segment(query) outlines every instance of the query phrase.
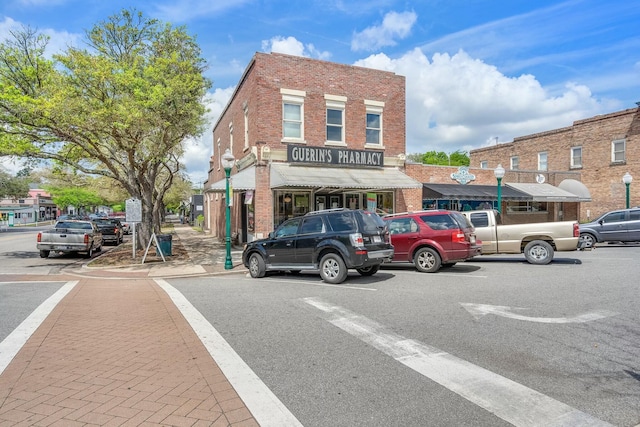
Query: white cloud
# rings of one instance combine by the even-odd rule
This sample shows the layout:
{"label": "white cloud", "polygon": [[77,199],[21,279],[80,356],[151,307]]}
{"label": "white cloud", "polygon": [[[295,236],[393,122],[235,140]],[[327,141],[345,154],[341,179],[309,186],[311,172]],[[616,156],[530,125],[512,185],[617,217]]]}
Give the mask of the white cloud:
{"label": "white cloud", "polygon": [[289,37],[276,36],[268,40],[262,40],[262,50],[266,52],[274,52],[305,57],[312,57],[318,59],[326,60],[330,58],[331,54],[325,51],[323,52],[317,50],[312,43],[305,45],[294,37],[289,36]]}
{"label": "white cloud", "polygon": [[383,54],[378,54],[359,61],[355,65],[391,71],[406,77],[407,110],[407,152],[444,151],[468,150],[483,145],[488,141],[495,142],[495,136],[502,142],[511,141],[515,137],[571,125],[572,121],[602,113],[603,106],[596,101],[587,86],[568,83],[557,93],[551,93],[540,84],[534,76],[526,74],[516,77],[505,76],[493,66],[471,57],[462,50],[452,56],[448,54],[435,54],[430,60],[418,47],[395,60]]}
{"label": "white cloud", "polygon": [[[46,57],[51,58],[53,54],[57,54],[66,51],[69,46],[79,46],[79,40],[84,36],[76,33],[70,33],[65,31],[61,32],[48,28],[44,29],[31,27],[35,30],[49,37],[49,41],[45,53]],[[4,21],[0,21],[0,41],[13,39],[12,32],[22,32],[26,25],[9,17],[5,17]]]}
{"label": "white cloud", "polygon": [[24,169],[25,163],[20,159],[13,156],[8,156],[6,157],[0,157],[0,169],[5,171],[11,175],[15,176],[20,170]]}
{"label": "white cloud", "polygon": [[390,12],[385,15],[381,24],[377,26],[369,27],[359,33],[354,33],[352,38],[351,47],[352,51],[373,51],[386,46],[392,46],[396,45],[396,38],[403,39],[409,35],[413,26],[418,18],[416,12]]}
{"label": "white cloud", "polygon": [[213,128],[223,110],[227,104],[233,93],[235,87],[231,87],[224,89],[217,89],[212,93],[207,94],[204,101],[209,111],[207,112],[206,117],[207,126],[203,133],[200,137],[192,139],[186,141],[184,148],[185,150],[181,159],[192,182],[196,183],[204,181],[208,175],[209,165],[209,160],[213,153]]}

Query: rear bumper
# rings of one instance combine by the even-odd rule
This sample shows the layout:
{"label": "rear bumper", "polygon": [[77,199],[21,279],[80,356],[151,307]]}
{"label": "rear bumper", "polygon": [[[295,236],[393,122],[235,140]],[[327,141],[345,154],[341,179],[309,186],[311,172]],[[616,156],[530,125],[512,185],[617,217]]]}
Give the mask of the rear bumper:
{"label": "rear bumper", "polygon": [[37,244],[37,250],[45,250],[57,252],[86,252],[90,248],[85,245],[77,245],[67,244],[69,245],[61,244]]}

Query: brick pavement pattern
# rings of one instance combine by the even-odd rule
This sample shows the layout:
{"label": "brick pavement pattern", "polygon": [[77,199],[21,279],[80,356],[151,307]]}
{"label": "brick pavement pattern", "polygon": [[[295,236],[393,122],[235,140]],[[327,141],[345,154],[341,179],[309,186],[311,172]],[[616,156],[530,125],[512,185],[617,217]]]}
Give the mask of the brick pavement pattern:
{"label": "brick pavement pattern", "polygon": [[0,377],[0,426],[221,426],[250,427],[258,424],[182,315],[164,291],[150,279],[105,280],[97,278],[85,278],[64,298],[34,333]]}

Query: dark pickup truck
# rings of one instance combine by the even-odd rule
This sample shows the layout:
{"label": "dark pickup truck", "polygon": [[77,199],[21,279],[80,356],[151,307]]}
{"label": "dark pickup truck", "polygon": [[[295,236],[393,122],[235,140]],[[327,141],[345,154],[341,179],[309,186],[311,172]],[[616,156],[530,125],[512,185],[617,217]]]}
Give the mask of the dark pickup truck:
{"label": "dark pickup truck", "polygon": [[103,240],[105,243],[112,242],[116,245],[122,243],[124,234],[123,227],[121,223],[118,219],[110,218],[100,218],[93,220],[98,227],[102,234]]}

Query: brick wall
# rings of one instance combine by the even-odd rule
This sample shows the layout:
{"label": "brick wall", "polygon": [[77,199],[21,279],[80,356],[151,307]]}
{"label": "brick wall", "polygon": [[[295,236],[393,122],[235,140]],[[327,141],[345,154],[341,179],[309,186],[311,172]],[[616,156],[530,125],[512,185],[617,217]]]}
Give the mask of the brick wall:
{"label": "brick wall", "polygon": [[[548,153],[548,182],[557,186],[566,176],[582,181],[591,193],[592,201],[580,203],[579,213],[581,221],[592,220],[604,212],[625,207],[625,186],[622,182],[622,176],[628,171],[636,180],[631,185],[630,205],[640,205],[640,108],[634,108],[574,122],[572,126],[531,135],[515,138],[513,142],[477,149],[470,152],[471,165],[479,166],[481,161],[487,161],[489,168],[494,169],[499,162],[508,170],[511,156],[519,156],[519,169],[529,171],[532,177],[538,172],[538,153],[544,151]],[[624,138],[626,142],[626,161],[619,163],[612,163],[612,141]],[[571,168],[571,147],[582,146],[582,168]],[[508,182],[509,172],[504,180]]]}
{"label": "brick wall", "polygon": [[[230,144],[229,123],[233,125],[233,155],[238,160],[250,154],[252,147],[257,147],[257,164],[255,206],[256,232],[265,234],[273,229],[273,205],[269,181],[269,167],[261,164],[264,159],[266,164],[274,158],[262,159],[263,147],[268,147],[270,151],[280,153],[288,145],[282,142],[282,89],[304,91],[304,140],[308,146],[326,146],[326,94],[346,97],[344,124],[346,148],[365,150],[366,100],[384,102],[382,117],[382,148],[385,158],[393,158],[405,152],[405,78],[394,73],[275,53],[256,53],[239,83],[235,93],[213,129],[214,154],[211,160],[208,183],[214,183],[224,178],[224,171],[219,168],[219,157]],[[397,203],[404,205],[418,205],[417,192],[404,193],[398,192]],[[249,148],[244,147],[244,121],[245,108],[248,112],[248,124]]]}

